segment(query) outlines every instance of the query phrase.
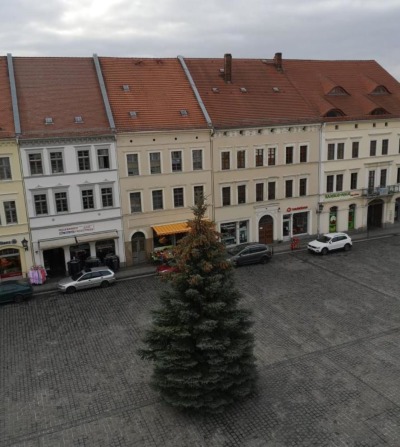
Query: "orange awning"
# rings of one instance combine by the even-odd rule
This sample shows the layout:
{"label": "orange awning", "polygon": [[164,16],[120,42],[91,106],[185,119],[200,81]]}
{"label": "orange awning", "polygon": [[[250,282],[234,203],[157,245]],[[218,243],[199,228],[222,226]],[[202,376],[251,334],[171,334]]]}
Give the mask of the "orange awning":
{"label": "orange awning", "polygon": [[190,229],[187,222],[181,222],[177,223],[164,225],[152,226],[153,230],[156,232],[157,236],[161,236],[174,234],[188,232]]}

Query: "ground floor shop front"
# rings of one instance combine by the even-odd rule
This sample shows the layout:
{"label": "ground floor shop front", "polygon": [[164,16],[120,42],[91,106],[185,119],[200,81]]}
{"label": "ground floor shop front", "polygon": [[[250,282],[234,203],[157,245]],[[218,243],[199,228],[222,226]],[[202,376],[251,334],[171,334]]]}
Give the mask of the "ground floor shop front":
{"label": "ground floor shop front", "polygon": [[10,279],[19,279],[27,276],[27,273],[32,264],[31,253],[28,233],[15,236],[0,236],[0,281]]}

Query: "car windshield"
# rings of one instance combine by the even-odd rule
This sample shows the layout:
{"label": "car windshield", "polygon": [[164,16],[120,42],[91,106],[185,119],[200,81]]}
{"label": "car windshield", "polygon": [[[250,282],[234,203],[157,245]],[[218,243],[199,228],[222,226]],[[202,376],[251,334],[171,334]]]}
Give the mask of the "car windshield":
{"label": "car windshield", "polygon": [[242,251],[244,247],[241,245],[237,245],[227,249],[227,252],[232,255],[236,255],[237,254],[241,251]]}
{"label": "car windshield", "polygon": [[322,237],[321,235],[318,239],[317,237],[317,241],[322,243],[326,243],[330,241],[330,238],[324,235]]}
{"label": "car windshield", "polygon": [[82,272],[79,272],[79,273],[72,275],[71,276],[72,280],[76,281],[82,276]]}

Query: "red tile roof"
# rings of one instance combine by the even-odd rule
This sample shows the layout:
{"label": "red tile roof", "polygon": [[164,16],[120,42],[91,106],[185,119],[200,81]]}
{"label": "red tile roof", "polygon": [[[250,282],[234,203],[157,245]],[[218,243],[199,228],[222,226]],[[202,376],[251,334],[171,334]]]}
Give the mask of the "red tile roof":
{"label": "red tile roof", "polygon": [[13,114],[12,105],[10,85],[9,80],[8,74],[7,57],[0,57],[0,138],[7,138],[11,137],[15,135],[14,128]]}
{"label": "red tile roof", "polygon": [[[110,134],[111,132],[99,86],[93,59],[89,58],[17,57],[13,59],[21,124],[22,138],[42,138],[66,136],[88,136]],[[75,123],[75,116],[82,116],[83,122],[79,124]],[[45,117],[53,118],[53,124],[45,124]]]}
{"label": "red tile roof", "polygon": [[[203,114],[178,59],[120,58],[99,57],[106,87],[116,126],[118,131],[180,130],[203,129],[208,127]],[[187,116],[182,116],[180,110],[187,110]],[[129,91],[122,90],[124,85],[129,86]],[[136,112],[136,117],[132,118],[129,112]]]}

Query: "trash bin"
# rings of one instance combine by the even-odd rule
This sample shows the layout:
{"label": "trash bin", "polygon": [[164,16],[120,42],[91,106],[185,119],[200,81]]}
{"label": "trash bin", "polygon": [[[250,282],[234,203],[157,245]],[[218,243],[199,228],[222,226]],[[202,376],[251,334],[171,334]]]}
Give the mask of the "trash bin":
{"label": "trash bin", "polygon": [[80,272],[81,270],[81,263],[79,259],[74,259],[67,262],[68,272],[69,275],[72,276]]}
{"label": "trash bin", "polygon": [[95,257],[87,257],[85,261],[85,269],[89,269],[93,267],[97,267],[101,265],[101,262],[99,258]]}
{"label": "trash bin", "polygon": [[115,272],[116,271],[119,269],[120,265],[120,261],[118,256],[114,254],[109,254],[104,257],[104,264],[108,267]]}

